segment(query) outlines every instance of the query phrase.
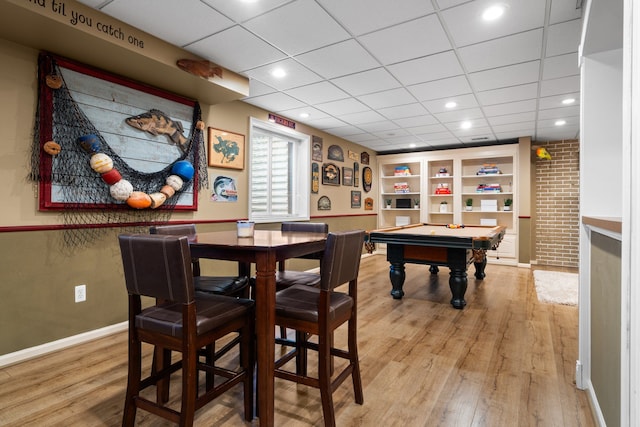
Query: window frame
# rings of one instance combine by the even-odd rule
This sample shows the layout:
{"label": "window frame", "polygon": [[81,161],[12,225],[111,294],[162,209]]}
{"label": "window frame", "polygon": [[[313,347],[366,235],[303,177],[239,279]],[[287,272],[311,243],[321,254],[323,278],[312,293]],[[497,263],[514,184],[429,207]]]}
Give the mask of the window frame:
{"label": "window frame", "polygon": [[[250,117],[249,142],[249,152],[248,167],[249,171],[248,194],[248,219],[257,223],[267,223],[289,221],[308,221],[310,217],[310,175],[311,137],[295,130],[270,122]],[[254,180],[253,173],[253,138],[256,132],[278,135],[294,142],[294,159],[291,163],[295,169],[292,173],[291,192],[294,205],[294,211],[287,215],[255,214],[252,207],[253,193],[252,184]]]}

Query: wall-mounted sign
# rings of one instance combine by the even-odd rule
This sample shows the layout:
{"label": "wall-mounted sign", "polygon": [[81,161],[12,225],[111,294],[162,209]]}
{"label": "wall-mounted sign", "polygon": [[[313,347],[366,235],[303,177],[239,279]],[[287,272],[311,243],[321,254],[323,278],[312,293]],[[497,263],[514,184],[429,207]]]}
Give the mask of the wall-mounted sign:
{"label": "wall-mounted sign", "polygon": [[290,128],[295,129],[296,123],[291,120],[269,113],[268,116],[268,120],[271,122],[285,126]]}

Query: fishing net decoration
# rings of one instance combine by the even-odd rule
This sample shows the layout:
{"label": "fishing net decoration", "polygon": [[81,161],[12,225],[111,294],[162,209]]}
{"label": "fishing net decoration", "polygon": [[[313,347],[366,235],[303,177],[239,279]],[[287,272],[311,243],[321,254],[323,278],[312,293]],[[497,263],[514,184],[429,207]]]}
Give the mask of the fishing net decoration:
{"label": "fishing net decoration", "polygon": [[[132,168],[113,150],[76,103],[67,87],[54,57],[41,53],[39,60],[39,93],[32,147],[29,179],[42,185],[49,183],[55,184],[61,188],[64,207],[61,213],[64,225],[62,244],[62,251],[71,252],[77,248],[89,245],[109,232],[109,227],[118,226],[120,231],[138,232],[147,230],[149,223],[163,223],[169,220],[178,200],[178,195],[171,197],[158,209],[131,209],[126,204],[100,209],[87,209],[87,204],[106,205],[117,203],[110,195],[109,187],[91,167],[88,154],[76,141],[82,135],[95,134],[100,141],[101,151],[113,160],[113,167],[118,170],[124,179],[128,180],[136,191],[142,191],[148,194],[159,191],[171,173],[172,163],[157,172],[145,173]],[[192,185],[199,190],[209,187],[203,127],[196,126],[201,120],[201,109],[196,101],[193,110],[193,115],[187,149],[178,160],[187,160],[195,167],[195,174]],[[51,168],[44,168],[41,156],[49,156],[42,150],[43,140],[42,129],[51,129],[51,139],[61,146],[61,152],[51,158]],[[49,115],[41,116],[43,98],[51,96],[52,113],[50,123],[41,120],[49,120]],[[46,87],[45,76],[57,76],[63,84],[56,91]],[[83,202],[67,202],[78,200]]]}

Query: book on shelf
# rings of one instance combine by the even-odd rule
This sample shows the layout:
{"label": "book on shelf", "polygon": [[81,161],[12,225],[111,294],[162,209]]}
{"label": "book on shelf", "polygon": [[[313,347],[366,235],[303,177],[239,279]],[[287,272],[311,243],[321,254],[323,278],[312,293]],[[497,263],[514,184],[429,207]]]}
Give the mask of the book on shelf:
{"label": "book on shelf", "polygon": [[394,170],[394,176],[409,176],[411,175],[411,171],[409,167],[407,166],[396,166]]}
{"label": "book on shelf", "polygon": [[398,183],[394,183],[394,192],[397,193],[408,193],[410,192],[410,188],[408,184],[409,183],[403,182],[396,182]]}

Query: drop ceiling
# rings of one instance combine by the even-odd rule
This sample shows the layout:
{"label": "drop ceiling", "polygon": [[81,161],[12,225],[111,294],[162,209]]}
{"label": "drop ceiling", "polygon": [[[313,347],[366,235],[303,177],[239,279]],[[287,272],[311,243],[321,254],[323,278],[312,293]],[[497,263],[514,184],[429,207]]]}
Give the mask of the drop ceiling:
{"label": "drop ceiling", "polygon": [[[579,138],[580,85],[578,52],[581,30],[582,0],[179,0],[80,0],[85,4],[250,79],[250,94],[244,101],[274,113],[359,144],[379,153],[498,144],[526,135],[539,142]],[[481,18],[485,9],[497,3],[505,6],[504,16],[490,23]],[[282,68],[287,75],[279,79],[271,74],[275,68]],[[450,101],[457,103],[454,108],[444,107]],[[574,99],[573,104],[562,104],[565,99]]]}

